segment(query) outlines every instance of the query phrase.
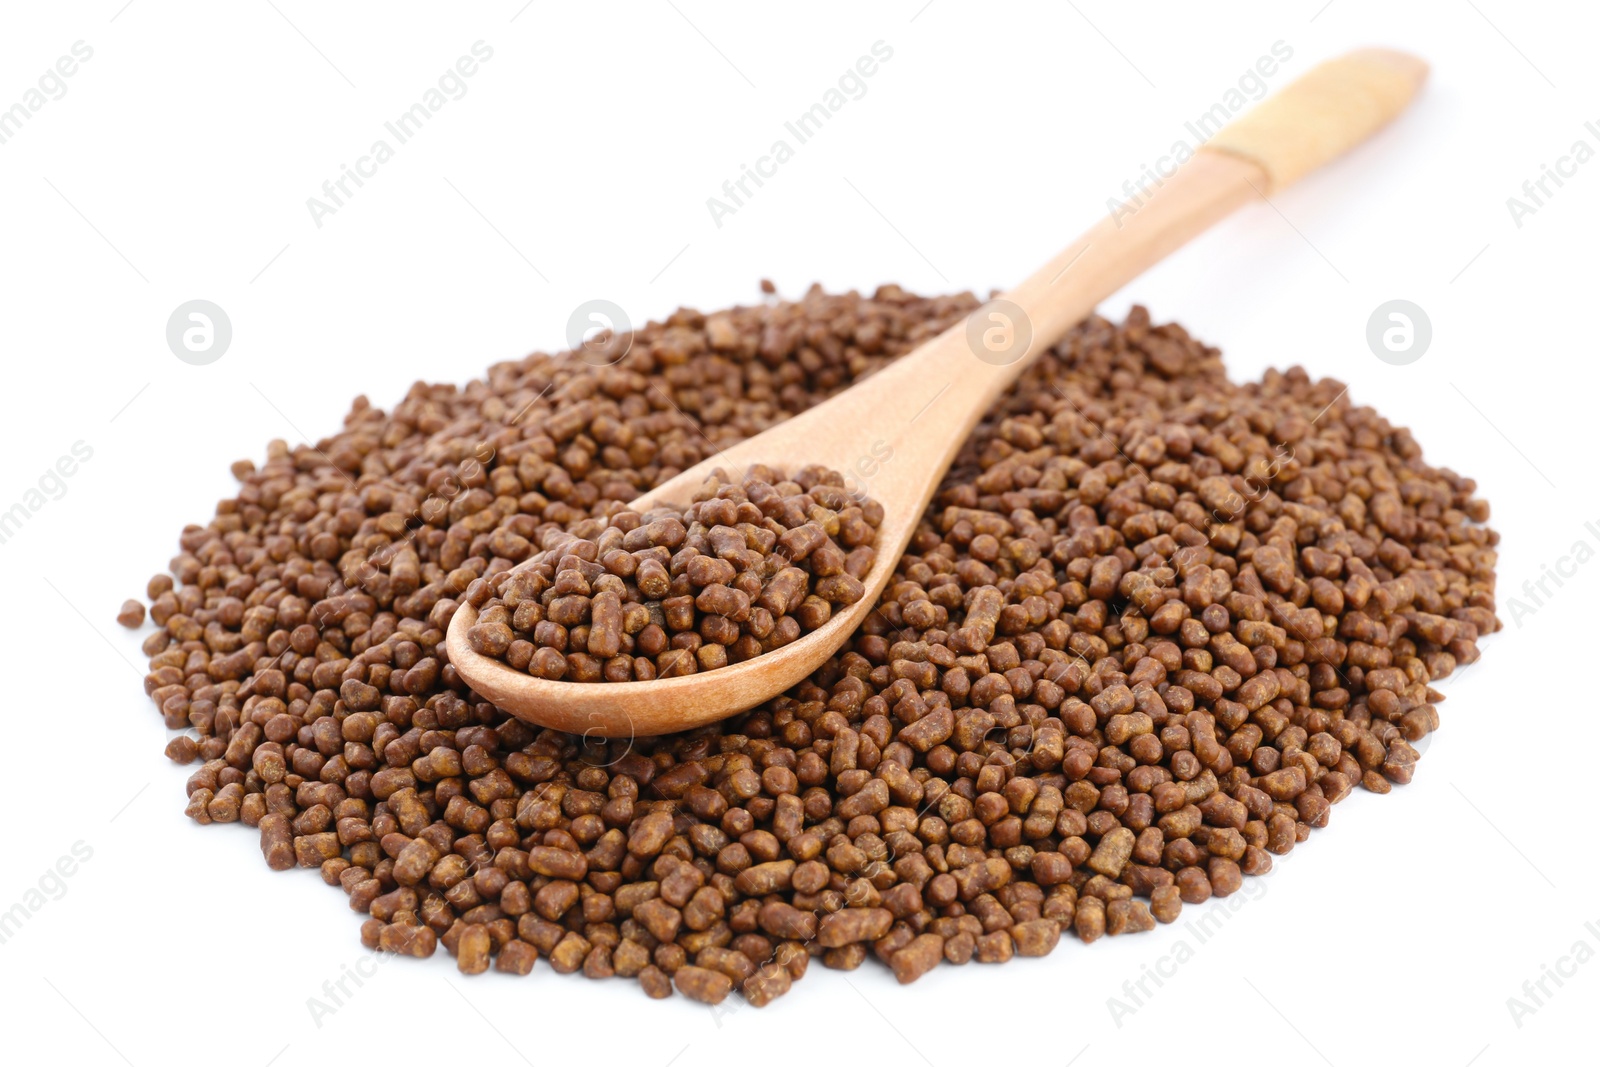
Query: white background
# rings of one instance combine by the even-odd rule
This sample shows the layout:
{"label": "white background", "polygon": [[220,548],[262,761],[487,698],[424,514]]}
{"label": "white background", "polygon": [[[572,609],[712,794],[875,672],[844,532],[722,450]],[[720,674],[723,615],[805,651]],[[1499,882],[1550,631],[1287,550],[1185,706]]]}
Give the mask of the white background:
{"label": "white background", "polygon": [[[1266,1057],[1285,1064],[1591,1062],[1600,961],[1584,965],[1518,1026],[1506,1002],[1581,939],[1600,951],[1594,819],[1593,630],[1600,561],[1588,562],[1538,607],[1519,590],[1582,539],[1600,549],[1592,444],[1600,161],[1586,164],[1518,227],[1505,202],[1581,138],[1600,149],[1594,14],[1577,4],[1286,2],[1238,4],[813,3],[784,10],[695,0],[592,6],[506,0],[467,6],[101,0],[0,9],[0,108],[11,106],[80,39],[94,55],[0,151],[0,296],[6,381],[0,511],[81,440],[94,455],[0,552],[8,674],[0,911],[20,901],[77,841],[93,854],[0,950],[0,1025],[10,1062],[287,1065],[362,1056],[489,1057],[495,1062],[810,1062],[837,1055],[952,1066],[998,1055],[1044,1064],[1112,1064],[1141,1053],[1211,1064]],[[762,276],[793,297],[809,286],[987,291],[1018,280],[1105,212],[1107,202],[1280,40],[1293,49],[1273,88],[1346,48],[1379,43],[1418,51],[1435,70],[1414,110],[1356,154],[1227,222],[1105,305],[1117,317],[1136,299],[1222,348],[1236,378],[1295,363],[1349,382],[1354,398],[1413,428],[1431,460],[1478,477],[1502,535],[1502,631],[1449,694],[1415,783],[1383,799],[1358,792],[1202,943],[1184,923],[996,968],[944,967],[903,989],[875,961],[846,976],[815,966],[790,995],[763,1011],[647,1001],[630,981],[456,974],[451,957],[389,963],[318,1027],[306,1002],[361,957],[357,916],[312,872],[270,873],[245,828],[196,826],[181,816],[187,772],[161,757],[167,735],[140,686],[139,638],[114,624],[116,609],[175,553],[177,532],[233,491],[228,462],[334,430],[357,393],[387,407],[417,378],[466,382],[491,362],[563,346],[566,318],[580,301],[604,296],[642,319],[755,299]],[[719,229],[704,203],[881,39],[894,54],[831,123]],[[428,125],[318,229],[305,204],[480,39],[494,54]],[[1432,348],[1409,367],[1380,363],[1363,340],[1368,314],[1392,297],[1416,301],[1433,321]],[[233,321],[232,347],[209,367],[180,363],[164,343],[168,314],[194,297],[218,302]],[[1183,941],[1195,957],[1119,1027],[1107,1000]],[[1536,608],[1510,623],[1507,595]],[[1184,910],[1196,922],[1227,905]]]}

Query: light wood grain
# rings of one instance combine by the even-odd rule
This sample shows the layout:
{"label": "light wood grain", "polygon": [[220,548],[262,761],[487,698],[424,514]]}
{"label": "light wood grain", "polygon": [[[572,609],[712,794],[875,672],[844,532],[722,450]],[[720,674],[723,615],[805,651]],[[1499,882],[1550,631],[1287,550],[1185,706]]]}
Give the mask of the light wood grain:
{"label": "light wood grain", "polygon": [[1265,171],[1269,182],[1263,194],[1279,191],[1307,173],[1339,157],[1374,134],[1405,109],[1426,78],[1429,66],[1415,55],[1375,48],[1359,50],[1321,64],[1271,98],[1219,132],[1205,145],[1207,151],[1223,152],[1253,161]]}
{"label": "light wood grain", "polygon": [[[1101,221],[1002,299],[977,310],[979,344],[975,347],[963,322],[838,396],[707,460],[631,503],[636,508],[688,503],[693,492],[717,467],[734,474],[757,462],[788,470],[817,462],[854,476],[853,485],[885,505],[875,565],[864,581],[867,593],[858,603],[836,613],[823,627],[778,650],[716,671],[648,682],[578,683],[541,680],[473,652],[465,637],[478,613],[464,604],[455,614],[446,639],[450,662],[477,693],[528,722],[590,737],[651,736],[701,726],[754,706],[804,680],[844,644],[872,610],[955,454],[993,403],[1029,363],[1128,281],[1273,184],[1268,165],[1290,174],[1310,164],[1310,147],[1274,156],[1271,136],[1259,131],[1246,140],[1255,154],[1203,150],[1136,208]],[[1340,126],[1340,136],[1314,140],[1322,147],[1345,143],[1357,128],[1373,129],[1373,107],[1358,93],[1359,121],[1342,121],[1317,71],[1319,89],[1311,97],[1287,87],[1281,97],[1308,101],[1304,109],[1292,102],[1279,110],[1271,128],[1296,128],[1298,122]],[[1006,350],[1005,339],[1020,328],[1031,334],[1031,344]]]}

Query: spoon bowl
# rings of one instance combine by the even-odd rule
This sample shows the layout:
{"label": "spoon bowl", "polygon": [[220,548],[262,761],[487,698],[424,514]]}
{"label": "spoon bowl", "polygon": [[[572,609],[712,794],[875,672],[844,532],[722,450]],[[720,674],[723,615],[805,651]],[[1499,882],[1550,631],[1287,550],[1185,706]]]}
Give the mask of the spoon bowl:
{"label": "spoon bowl", "polygon": [[[480,695],[528,721],[586,737],[633,738],[689,730],[749,709],[805,680],[835,654],[872,611],[914,529],[914,522],[894,521],[887,511],[876,542],[874,565],[862,580],[867,592],[856,602],[839,609],[820,627],[771,652],[717,670],[648,681],[583,683],[540,679],[473,650],[465,635],[478,619],[478,611],[465,602],[455,612],[447,637],[450,661]],[[663,505],[688,506],[694,493],[717,468],[742,470],[759,461],[781,471],[793,465],[772,460],[768,452],[759,458],[734,455],[748,450],[736,447],[702,462],[628,505],[641,513]],[[828,463],[809,456],[806,461]]]}

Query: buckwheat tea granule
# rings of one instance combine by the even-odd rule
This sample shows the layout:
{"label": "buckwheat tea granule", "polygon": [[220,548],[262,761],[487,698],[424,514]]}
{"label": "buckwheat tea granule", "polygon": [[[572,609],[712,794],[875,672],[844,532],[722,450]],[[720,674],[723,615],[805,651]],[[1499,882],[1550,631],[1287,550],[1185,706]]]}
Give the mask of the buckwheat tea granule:
{"label": "buckwheat tea granule", "polygon": [[[442,943],[464,973],[553,971],[636,978],[648,995],[770,1003],[817,960],[847,970],[876,955],[904,983],[938,965],[1049,954],[1065,932],[1087,942],[1176,920],[1182,905],[1232,893],[1310,835],[1355,787],[1381,793],[1412,778],[1419,740],[1438,726],[1436,680],[1478,656],[1477,639],[1494,631],[1494,535],[1472,481],[1426,464],[1411,435],[1298,369],[1230,384],[1217,352],[1136,308],[1121,326],[1091,318],[1027,371],[967,442],[875,610],[845,648],[809,681],[759,709],[685,735],[606,742],[532,729],[475,697],[446,662],[443,633],[462,598],[520,595],[501,574],[532,554],[633,524],[621,504],[736,441],[826,398],[951,325],[977,304],[970,296],[922,299],[890,285],[867,297],[821,293],[708,315],[686,310],[640,330],[614,365],[536,353],[463,387],[417,384],[389,414],[358,397],[341,432],[310,446],[269,445],[266,464],[235,463],[240,489],[205,526],[187,526],[169,572],[151,579],[148,693],[175,731],[168,756],[200,765],[187,784],[192,819],[254,826],[269,867],[316,867],[366,919],[361,940],[376,950],[428,957]],[[582,656],[595,654],[592,589]]]}

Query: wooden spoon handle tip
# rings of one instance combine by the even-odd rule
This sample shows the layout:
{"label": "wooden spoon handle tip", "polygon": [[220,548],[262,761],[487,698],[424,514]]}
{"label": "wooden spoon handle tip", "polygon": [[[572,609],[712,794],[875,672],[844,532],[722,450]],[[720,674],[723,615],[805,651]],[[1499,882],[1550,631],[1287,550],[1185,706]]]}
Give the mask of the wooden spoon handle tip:
{"label": "wooden spoon handle tip", "polygon": [[1283,189],[1307,173],[1348,152],[1391,121],[1408,105],[1428,75],[1428,63],[1412,55],[1386,49],[1361,49],[1322,63],[1222,130],[1205,145],[1205,149],[1242,157],[1256,163],[1266,174],[1271,187],[1260,191],[1265,194]]}

